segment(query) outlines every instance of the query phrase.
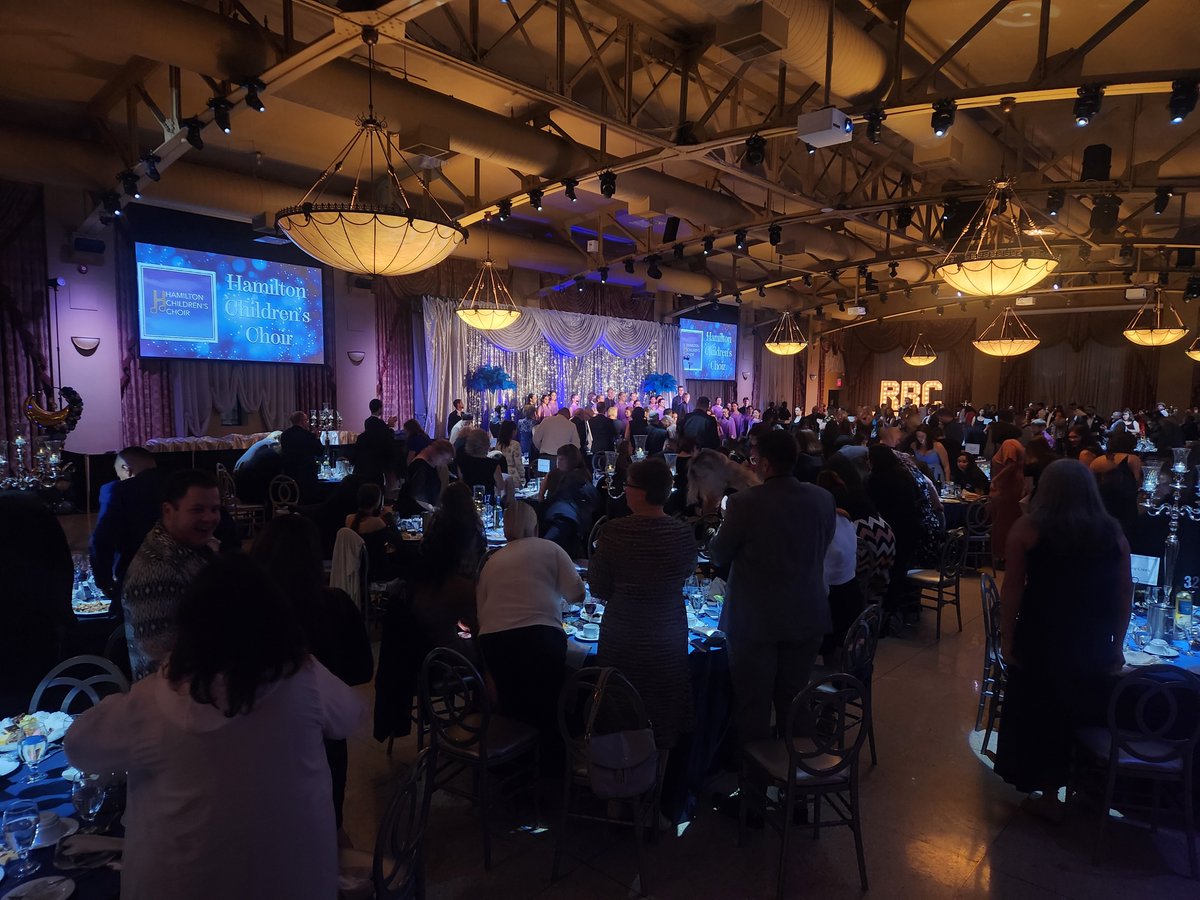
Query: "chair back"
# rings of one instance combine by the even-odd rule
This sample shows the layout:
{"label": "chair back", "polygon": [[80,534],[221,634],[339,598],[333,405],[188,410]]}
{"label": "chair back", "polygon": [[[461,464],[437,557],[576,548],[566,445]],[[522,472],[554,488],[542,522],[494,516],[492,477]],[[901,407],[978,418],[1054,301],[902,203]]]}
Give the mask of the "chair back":
{"label": "chair back", "polygon": [[967,534],[964,528],[960,527],[950,530],[947,534],[941,550],[938,569],[943,580],[954,581],[958,579],[964,567],[967,548]]}
{"label": "chair back", "polygon": [[854,676],[844,673],[832,673],[812,682],[793,699],[788,710],[785,740],[792,770],[798,770],[814,777],[832,777],[856,767],[859,752],[866,737],[870,721],[870,699],[864,684]]}
{"label": "chair back", "polygon": [[369,604],[369,584],[368,555],[365,543],[360,535],[348,527],[343,527],[338,530],[334,544],[330,574],[329,586],[346,592],[365,614]]}
{"label": "chair back", "polygon": [[1200,736],[1200,676],[1173,665],[1155,665],[1130,672],[1118,681],[1110,698],[1108,715],[1112,760],[1118,759],[1124,754],[1150,764],[1161,764],[1181,761],[1185,772],[1191,770],[1193,753]]}
{"label": "chair back", "polygon": [[[112,694],[129,692],[129,682],[119,669],[110,661],[102,657],[90,655],[80,655],[66,660],[53,667],[43,678],[34,691],[29,706],[29,713],[37,712],[49,693],[50,700],[60,697],[57,709],[65,713],[75,714],[99,703],[103,697]],[[87,705],[77,704],[81,699]]]}
{"label": "chair back", "polygon": [[560,692],[558,708],[558,722],[560,734],[568,747],[579,743],[587,733],[590,721],[592,735],[602,735],[650,727],[650,722],[638,691],[618,670],[612,669],[601,685],[604,668],[593,666],[582,668],[572,673],[566,680]]}
{"label": "chair back", "polygon": [[991,533],[991,520],[987,499],[969,502],[966,507],[965,522],[968,537],[975,538],[986,536]]}
{"label": "chair back", "polygon": [[596,550],[599,537],[604,525],[608,520],[608,515],[601,515],[595,521],[592,527],[585,550],[587,559],[590,559]]}
{"label": "chair back", "polygon": [[422,665],[419,684],[419,696],[424,723],[430,727],[431,743],[434,748],[444,745],[460,750],[466,750],[482,743],[492,716],[484,680],[476,668],[466,657],[454,650],[439,647],[429,652]]}
{"label": "chair back", "polygon": [[400,782],[385,811],[377,834],[372,866],[372,878],[376,900],[408,900],[424,896],[423,838],[427,824],[433,784],[434,759],[432,749],[422,751]]}
{"label": "chair back", "polygon": [[865,685],[870,683],[873,672],[873,664],[878,642],[878,628],[882,618],[880,605],[874,604],[863,610],[848,630],[844,639],[842,658],[842,671],[855,677]]}
{"label": "chair back", "polygon": [[1001,617],[999,592],[994,577],[985,573],[980,574],[980,587],[984,624],[986,651],[988,658],[995,661],[1004,668],[1001,645]]}
{"label": "chair back", "polygon": [[289,512],[299,504],[300,498],[300,492],[298,484],[293,478],[287,475],[281,474],[274,477],[269,484],[268,493],[272,511],[272,515],[282,512]]}
{"label": "chair back", "polygon": [[236,502],[237,498],[237,490],[236,483],[233,477],[226,467],[221,463],[216,463],[216,475],[223,504],[228,505]]}

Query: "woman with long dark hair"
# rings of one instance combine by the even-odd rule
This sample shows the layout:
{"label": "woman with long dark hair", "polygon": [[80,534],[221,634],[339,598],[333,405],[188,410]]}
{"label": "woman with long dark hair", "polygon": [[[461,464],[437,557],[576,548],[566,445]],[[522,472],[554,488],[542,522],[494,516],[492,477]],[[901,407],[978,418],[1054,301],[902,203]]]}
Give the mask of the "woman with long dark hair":
{"label": "woman with long dark hair", "polygon": [[1007,568],[1000,596],[1003,649],[1008,666],[1003,727],[1000,731],[995,771],[1022,792],[1039,792],[1036,810],[1058,814],[1057,789],[1066,783],[1075,728],[1105,721],[1109,678],[1123,665],[1122,642],[1129,620],[1133,594],[1129,546],[1118,523],[1105,509],[1091,472],[1076,460],[1058,460],[1046,468],[1028,514],[1017,521],[1009,534],[1006,551]]}
{"label": "woman with long dark hair", "polygon": [[514,488],[520,489],[524,484],[524,471],[523,452],[521,444],[516,438],[517,430],[517,423],[512,420],[506,420],[500,424],[494,455],[497,451],[506,462],[508,479],[513,482]]}
{"label": "woman with long dark hair", "polygon": [[380,484],[366,483],[360,486],[357,493],[357,507],[355,512],[346,516],[344,525],[359,535],[366,546],[370,571],[374,580],[387,581],[399,576],[395,560],[397,536],[394,527],[394,514],[384,509],[384,494]]}
{"label": "woman with long dark hair", "polygon": [[323,740],[347,738],[362,718],[365,707],[350,688],[305,650],[305,633],[293,610],[261,567],[244,555],[230,555],[213,562],[199,573],[178,607],[176,646],[160,670],[136,683],[128,693],[111,695],[76,718],[63,743],[70,763],[87,772],[128,772],[128,790],[121,895],[129,900],[169,897],[179,900],[205,900],[212,897],[280,897],[327,900],[338,892],[338,851],[330,779]]}
{"label": "woman with long dark hair", "polygon": [[[309,652],[343,682],[352,686],[370,683],[374,666],[371,645],[359,608],[343,590],[323,586],[322,554],[317,529],[311,521],[300,515],[281,515],[272,519],[256,538],[250,556],[261,564],[292,607],[301,626]],[[346,740],[326,740],[325,747],[331,773],[336,824],[341,830],[348,761]]]}

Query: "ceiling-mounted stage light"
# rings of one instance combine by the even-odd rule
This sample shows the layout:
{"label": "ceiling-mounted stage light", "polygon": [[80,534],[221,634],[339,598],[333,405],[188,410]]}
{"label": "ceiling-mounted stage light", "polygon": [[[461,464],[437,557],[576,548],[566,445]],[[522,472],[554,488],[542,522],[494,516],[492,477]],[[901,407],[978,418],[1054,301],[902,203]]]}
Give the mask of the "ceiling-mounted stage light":
{"label": "ceiling-mounted stage light", "polygon": [[1074,103],[1073,112],[1076,125],[1082,127],[1088,125],[1096,115],[1100,112],[1104,93],[1104,85],[1083,85],[1077,91],[1078,97]]}
{"label": "ceiling-mounted stage light", "polygon": [[204,143],[201,134],[204,124],[199,119],[193,118],[183,120],[180,124],[186,131],[186,140],[195,150],[204,150]]}
{"label": "ceiling-mounted stage light", "polygon": [[1052,282],[1051,286],[1053,291],[1058,291],[1061,287],[1061,277],[1056,276]]}
{"label": "ceiling-mounted stage light", "polygon": [[512,215],[512,204],[510,200],[505,199],[498,202],[497,207],[497,219],[502,222],[507,220]]}
{"label": "ceiling-mounted stage light", "polygon": [[886,305],[888,299],[888,295],[886,291],[881,291],[878,298],[881,305]]}
{"label": "ceiling-mounted stage light", "polygon": [[864,115],[867,125],[867,137],[872,144],[879,144],[881,139],[882,125],[882,121],[887,118],[887,113],[878,107],[875,107],[866,111]]}
{"label": "ceiling-mounted stage light", "polygon": [[742,299],[740,289],[735,289],[733,293],[733,297],[734,301],[738,306],[742,305]]}
{"label": "ceiling-mounted stage light", "polygon": [[561,182],[564,188],[565,195],[570,201],[575,202],[577,201],[576,189],[578,185],[577,179],[571,178],[564,178]]}
{"label": "ceiling-mounted stage light", "polygon": [[607,199],[612,199],[615,194],[617,179],[617,174],[609,170],[599,174],[599,181],[600,193]]}
{"label": "ceiling-mounted stage light", "polygon": [[766,290],[764,285],[759,285],[757,289],[757,293],[760,298],[766,298]]}
{"label": "ceiling-mounted stage light", "polygon": [[706,257],[712,255],[714,247],[714,238],[711,236],[704,237],[702,243],[703,253]]}
{"label": "ceiling-mounted stage light", "polygon": [[1091,211],[1089,224],[1092,229],[1099,233],[1110,233],[1115,230],[1119,222],[1121,199],[1113,194],[1093,195],[1093,206]]}
{"label": "ceiling-mounted stage light", "polygon": [[846,312],[846,306],[844,300],[839,299],[836,304],[839,312],[844,313]]}
{"label": "ceiling-mounted stage light", "polygon": [[1046,207],[1047,216],[1057,217],[1065,203],[1065,192],[1061,189],[1055,188],[1049,190],[1047,194]]}
{"label": "ceiling-mounted stage light", "polygon": [[672,249],[674,259],[679,260],[684,259],[685,251],[685,246],[681,243],[675,243]]}
{"label": "ceiling-mounted stage light", "polygon": [[623,262],[624,271],[628,274],[634,274],[635,270],[635,263],[633,258],[626,258]]}
{"label": "ceiling-mounted stage light", "polygon": [[265,111],[265,106],[260,99],[259,92],[265,89],[265,84],[258,80],[253,79],[243,82],[241,86],[245,89],[245,100],[246,106],[256,111],[261,113]]}
{"label": "ceiling-mounted stage light", "polygon": [[745,250],[747,246],[747,233],[745,229],[738,229],[735,233],[735,247],[739,250]]}
{"label": "ceiling-mounted stage light", "polygon": [[122,215],[122,210],[119,195],[115,192],[110,191],[103,194],[100,199],[105,212],[111,216],[118,217]]}
{"label": "ceiling-mounted stage light", "polygon": [[1134,249],[1132,245],[1128,243],[1123,243],[1119,249],[1118,256],[1120,260],[1125,261],[1132,260],[1134,253]]}
{"label": "ceiling-mounted stage light", "polygon": [[597,270],[601,284],[606,284],[608,280],[609,267],[605,266],[600,266]]}
{"label": "ceiling-mounted stage light", "polygon": [[944,307],[938,306],[936,309],[936,314],[940,317],[944,317]]}
{"label": "ceiling-mounted stage light", "polygon": [[1169,272],[1165,271],[1161,271],[1158,275],[1158,285],[1165,287],[1169,285]]}
{"label": "ceiling-mounted stage light", "polygon": [[754,134],[746,139],[743,159],[746,164],[752,166],[761,166],[765,160],[766,145],[766,141],[760,134]]}
{"label": "ceiling-mounted stage light", "polygon": [[1081,263],[1089,263],[1091,258],[1091,247],[1085,244],[1080,247],[1078,253],[1079,259]]}
{"label": "ceiling-mounted stage light", "polygon": [[1200,299],[1200,277],[1196,276],[1189,276],[1184,292],[1183,297],[1185,302],[1196,299]]}
{"label": "ceiling-mounted stage light", "polygon": [[931,127],[936,137],[943,137],[953,125],[956,117],[956,101],[950,98],[934,101],[931,119]]}
{"label": "ceiling-mounted stage light", "polygon": [[807,288],[813,288],[813,279],[811,274],[807,273],[803,275],[802,280],[803,285]]}
{"label": "ceiling-mounted stage light", "polygon": [[644,261],[646,265],[646,273],[649,278],[656,279],[661,279],[663,274],[658,264],[660,260],[659,255],[651,255],[646,257]]}
{"label": "ceiling-mounted stage light", "polygon": [[578,292],[583,292],[586,284],[586,277],[582,275],[577,275],[573,279]]}
{"label": "ceiling-mounted stage light", "polygon": [[1200,88],[1195,80],[1175,80],[1172,85],[1172,91],[1168,102],[1169,120],[1171,124],[1180,124],[1195,109]]}
{"label": "ceiling-mounted stage light", "polygon": [[1007,115],[1015,111],[1017,100],[1013,97],[1007,96],[1000,99],[999,104],[999,108],[1001,112]]}
{"label": "ceiling-mounted stage light", "polygon": [[895,279],[898,273],[898,262],[895,260],[888,262],[888,269],[890,278]]}
{"label": "ceiling-mounted stage light", "polygon": [[543,208],[542,203],[544,194],[542,190],[538,189],[531,189],[528,194],[531,207],[537,211],[542,211]]}
{"label": "ceiling-mounted stage light", "polygon": [[228,100],[222,97],[213,97],[208,100],[208,107],[213,110],[214,121],[218,128],[225,134],[230,134],[231,130],[230,111],[232,107]]}
{"label": "ceiling-mounted stage light", "polygon": [[126,170],[118,175],[118,179],[121,181],[123,190],[126,195],[134,199],[140,199],[141,195],[139,185],[139,180],[136,174],[130,170]]}
{"label": "ceiling-mounted stage light", "polygon": [[825,316],[823,306],[818,306],[814,308],[814,317],[819,320],[823,320]]}
{"label": "ceiling-mounted stage light", "polygon": [[813,145],[806,142],[805,145],[806,151],[808,155],[812,156],[816,154],[816,150],[817,148]]}
{"label": "ceiling-mounted stage light", "polygon": [[1173,194],[1171,187],[1159,186],[1155,192],[1155,198],[1153,202],[1153,207],[1155,215],[1161,215],[1166,209]]}
{"label": "ceiling-mounted stage light", "polygon": [[777,246],[781,243],[782,230],[781,226],[776,223],[772,223],[768,229],[768,238],[770,246]]}
{"label": "ceiling-mounted stage light", "polygon": [[936,297],[939,293],[940,289],[940,285],[935,282],[930,285],[930,292],[932,296]]}
{"label": "ceiling-mounted stage light", "polygon": [[148,154],[141,157],[140,161],[145,170],[146,176],[155,182],[159,181],[161,177],[156,165],[161,161],[160,157],[153,154]]}
{"label": "ceiling-mounted stage light", "polygon": [[912,223],[914,215],[914,208],[905,204],[897,209],[895,215],[895,220],[896,228],[900,230],[907,229]]}

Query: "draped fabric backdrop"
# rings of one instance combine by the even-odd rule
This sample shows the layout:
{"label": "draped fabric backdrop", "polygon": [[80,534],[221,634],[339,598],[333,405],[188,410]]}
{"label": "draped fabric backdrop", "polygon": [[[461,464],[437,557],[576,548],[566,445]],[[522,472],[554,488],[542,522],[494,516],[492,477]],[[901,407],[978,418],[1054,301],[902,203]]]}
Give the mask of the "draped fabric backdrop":
{"label": "draped fabric backdrop", "polygon": [[246,411],[259,411],[265,431],[279,430],[288,427],[288,418],[297,408],[296,374],[294,365],[245,364],[191,360],[173,360],[170,365],[171,379],[174,390],[175,435],[207,435],[214,408],[220,415],[232,412],[239,406]]}
{"label": "draped fabric backdrop", "polygon": [[384,403],[384,419],[396,415],[400,423],[414,415],[416,391],[413,312],[420,300],[402,292],[402,278],[378,278],[375,289],[377,371],[377,395]]}
{"label": "draped fabric backdrop", "polygon": [[428,375],[426,394],[426,428],[432,436],[444,433],[445,417],[454,398],[466,398],[465,376],[480,365],[501,365],[517,384],[518,401],[526,394],[555,390],[564,404],[575,390],[581,393],[613,387],[617,390],[639,390],[643,376],[653,371],[679,373],[678,326],[648,322],[527,308],[513,326],[486,334],[463,324],[455,313],[455,302],[426,296],[423,301]]}
{"label": "draped fabric backdrop", "polygon": [[[3,391],[0,403],[0,441],[11,441],[19,434],[27,438],[30,432],[24,413],[25,397],[34,393],[44,406],[50,398],[51,381],[47,363],[50,341],[46,309],[47,271],[43,199],[40,187],[0,181],[0,370],[3,376]],[[84,398],[86,415],[86,385],[73,385]],[[0,449],[8,448],[6,443],[0,443]]]}
{"label": "draped fabric backdrop", "polygon": [[[864,406],[875,407],[879,402],[880,381],[885,380],[942,381],[944,391],[934,399],[953,406],[971,399],[973,354],[979,353],[971,343],[977,325],[973,319],[939,322],[890,321],[846,330],[844,346],[846,375],[841,404],[849,409]],[[910,367],[900,359],[919,334],[934,348],[938,360],[926,367]]]}

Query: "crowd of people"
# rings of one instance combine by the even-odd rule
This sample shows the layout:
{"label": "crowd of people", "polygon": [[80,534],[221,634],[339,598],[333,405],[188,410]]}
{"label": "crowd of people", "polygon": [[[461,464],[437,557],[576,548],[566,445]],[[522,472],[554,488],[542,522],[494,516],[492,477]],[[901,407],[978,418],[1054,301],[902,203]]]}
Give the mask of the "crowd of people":
{"label": "crowd of people", "polygon": [[[885,635],[915,623],[921,609],[906,576],[910,569],[935,564],[947,531],[942,496],[951,484],[988,499],[997,567],[1008,566],[1003,592],[1005,645],[1018,672],[1005,712],[997,771],[1022,789],[1049,792],[1063,776],[1062,747],[1030,766],[1031,742],[1097,708],[1129,616],[1129,544],[1122,529],[1136,510],[1139,438],[1168,449],[1196,433],[1196,416],[1160,409],[1103,420],[1086,407],[972,408],[792,409],[691,399],[682,387],[671,403],[612,391],[554,409],[553,392],[490,431],[477,427],[456,401],[447,438],[432,438],[412,419],[397,431],[375,400],[355,450],[355,474],[325,499],[272,519],[242,554],[213,552],[224,500],[212,474],[187,470],[159,478],[151,455],[133,446],[117,456],[117,481],[106,489],[90,552],[98,583],[120,612],[134,688],[81,716],[68,736],[67,754],[83,770],[128,770],[131,816],[124,878],[140,885],[127,896],[161,896],[164,877],[201,884],[244,876],[235,861],[213,876],[213,855],[188,848],[206,823],[224,822],[212,844],[225,846],[230,822],[253,822],[252,810],[269,809],[282,822],[296,881],[288,896],[330,896],[347,774],[345,741],[365,712],[351,686],[376,681],[375,736],[382,740],[409,732],[419,662],[433,646],[454,646],[488,673],[501,713],[534,725],[554,743],[554,706],[567,669],[563,611],[589,593],[607,604],[598,646],[599,663],[617,666],[643,695],[664,763],[695,727],[683,587],[703,552],[726,587],[720,625],[728,648],[735,730],[742,743],[765,737],[806,683],[819,655],[834,663],[843,632],[867,604],[882,604]],[[372,572],[391,585],[376,669],[360,608],[343,592],[323,586],[328,529],[348,528],[365,540]],[[505,547],[489,554],[475,486],[504,510]],[[418,514],[425,518],[421,541],[405,553],[395,519]],[[1065,664],[1046,635],[1083,628]],[[551,461],[537,493],[515,494],[540,473],[538,459]],[[605,451],[617,457],[612,467],[595,465]],[[170,816],[185,805],[199,816]]]}

